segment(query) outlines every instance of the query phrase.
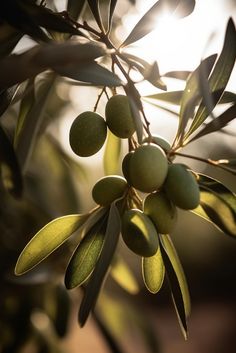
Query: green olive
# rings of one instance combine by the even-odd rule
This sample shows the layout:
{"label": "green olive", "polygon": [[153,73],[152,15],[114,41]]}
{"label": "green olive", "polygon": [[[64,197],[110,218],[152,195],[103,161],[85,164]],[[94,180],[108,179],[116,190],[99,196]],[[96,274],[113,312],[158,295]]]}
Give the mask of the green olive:
{"label": "green olive", "polygon": [[188,210],[196,208],[199,204],[200,200],[200,193],[198,184],[193,174],[187,169],[188,167],[182,164],[177,164],[177,163],[169,166],[167,177],[164,186],[164,188],[169,199],[179,208]]}
{"label": "green olive", "polygon": [[144,144],[135,150],[132,156],[129,161],[129,173],[131,184],[134,188],[143,192],[152,192],[158,190],[163,184],[167,174],[168,168],[168,162],[165,154],[163,150],[158,146],[154,144]]}
{"label": "green olive", "polygon": [[130,185],[132,185],[132,183],[130,177],[130,166],[129,168],[130,164],[130,161],[134,153],[134,151],[130,151],[132,152],[127,153],[124,158],[122,162],[122,168],[123,174],[125,178]]}
{"label": "green olive", "polygon": [[162,148],[166,153],[170,151],[171,150],[171,146],[169,142],[165,139],[162,137],[158,135],[153,135],[149,137],[146,137],[143,141],[143,143],[152,143],[156,144]]}
{"label": "green olive", "polygon": [[148,215],[151,219],[155,225],[158,233],[169,234],[173,229],[176,223],[177,217],[177,211],[176,207],[169,199],[164,192],[160,192],[152,193],[147,196],[144,201],[144,213]]}
{"label": "green olive", "polygon": [[92,195],[93,199],[97,204],[102,206],[106,206],[110,205],[113,201],[121,197],[124,193],[127,187],[127,183],[125,179],[123,177],[115,175],[111,175],[103,177],[97,181],[92,190]]}
{"label": "green olive", "polygon": [[113,134],[121,138],[130,138],[133,134],[135,130],[135,127],[130,107],[129,98],[124,95],[115,95],[109,99],[106,105],[105,110],[106,121],[109,128]]}
{"label": "green olive", "polygon": [[106,123],[102,116],[94,112],[87,111],[80,114],[73,122],[70,129],[69,138],[70,145],[74,153],[82,157],[87,157],[92,155],[99,151],[103,145],[106,139],[107,133],[107,128]]}
{"label": "green olive", "polygon": [[148,257],[153,256],[156,252],[159,244],[158,241],[158,235],[156,231],[155,227],[151,220],[141,211],[137,209],[132,209],[125,212],[122,218],[122,231],[121,229],[123,239],[126,244],[130,250],[139,255],[144,257]]}

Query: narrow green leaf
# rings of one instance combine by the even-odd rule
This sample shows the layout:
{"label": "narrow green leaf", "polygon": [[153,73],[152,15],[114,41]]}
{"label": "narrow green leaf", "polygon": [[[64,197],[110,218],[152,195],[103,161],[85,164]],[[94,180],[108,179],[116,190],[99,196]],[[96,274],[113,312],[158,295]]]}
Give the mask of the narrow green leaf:
{"label": "narrow green leaf", "polygon": [[[210,76],[209,81],[210,92],[214,95],[214,107],[221,97],[225,89],[229,79],[232,71],[235,64],[236,54],[236,33],[234,24],[231,18],[228,23],[226,32],[224,42],[223,48],[219,57]],[[201,104],[187,133],[185,138],[187,139],[199,126],[203,123],[210,113],[204,103]]]}
{"label": "narrow green leaf", "polygon": [[148,257],[142,258],[142,274],[144,283],[146,287],[150,292],[154,294],[158,292],[161,288],[164,280],[165,273],[165,269],[161,253],[160,247],[158,247],[158,249],[155,255],[151,257]]}
{"label": "narrow green leaf", "polygon": [[102,29],[103,29],[103,26],[100,13],[99,4],[99,0],[87,0],[88,3],[94,17],[97,23],[99,28]]}
{"label": "narrow green leaf", "polygon": [[109,33],[111,29],[112,24],[112,20],[115,9],[117,2],[117,0],[110,0],[109,11],[108,24],[108,28],[107,32]]}
{"label": "narrow green leaf", "polygon": [[191,309],[190,298],[187,284],[183,269],[173,244],[169,236],[161,234],[160,237],[161,252],[169,282],[172,294],[172,297],[175,307],[180,324],[185,340],[187,337],[187,323],[186,319],[190,314]]}
{"label": "narrow green leaf", "polygon": [[117,175],[120,167],[121,145],[121,139],[116,136],[109,131],[108,130],[108,134],[103,158],[104,169],[105,175]]}
{"label": "narrow green leaf", "polygon": [[98,258],[100,254],[104,242],[105,228],[107,217],[103,217],[99,219],[91,229],[86,233],[76,249],[75,250],[70,260],[66,270],[65,277],[65,285],[67,289],[71,289],[84,283],[88,278],[91,274],[96,264]]}
{"label": "narrow green leaf", "polygon": [[17,140],[17,155],[21,166],[24,171],[27,167],[28,161],[31,156],[36,140],[37,135],[43,120],[44,116],[44,112],[53,87],[54,82],[56,78],[55,75],[50,75],[45,84],[38,95],[35,103],[29,111],[26,117],[25,116],[23,127],[21,128],[21,132]]}
{"label": "narrow green leaf", "polygon": [[124,289],[131,294],[137,294],[139,291],[139,285],[131,270],[126,262],[122,257],[117,255],[113,260],[110,272],[111,277]]}
{"label": "narrow green leaf", "polygon": [[142,97],[142,99],[148,100],[151,99],[155,100],[162,101],[175,105],[180,105],[183,94],[183,91],[169,91],[169,92],[153,94]]}
{"label": "narrow green leaf", "polygon": [[166,77],[173,78],[186,81],[189,76],[191,72],[192,71],[170,71],[168,72],[163,74],[162,76]]}
{"label": "narrow green leaf", "polygon": [[131,32],[122,44],[121,46],[123,47],[135,42],[136,41],[142,38],[149,33],[155,28],[157,19],[163,15],[163,14],[170,13],[174,12],[177,8],[178,5],[180,1],[178,0],[159,0],[151,7],[139,21],[135,26]]}
{"label": "narrow green leaf", "polygon": [[19,198],[22,194],[23,188],[23,181],[21,172],[15,152],[11,143],[6,134],[4,130],[0,124],[0,164],[1,176],[4,187],[14,196]]}
{"label": "narrow green leaf", "polygon": [[14,140],[14,145],[16,146],[22,129],[26,118],[29,113],[30,109],[34,106],[35,102],[35,95],[34,82],[34,78],[30,78],[25,88],[24,95],[22,99],[20,104],[20,108],[15,131]]}
{"label": "narrow green leaf", "polygon": [[81,13],[84,7],[86,0],[68,0],[67,3],[67,10],[70,16],[71,17],[75,20],[77,20]]}
{"label": "narrow green leaf", "polygon": [[[198,181],[200,189],[200,203],[202,208],[210,221],[222,231],[227,234],[234,237],[236,236],[236,195],[232,192],[221,183],[219,181],[202,174],[198,174],[199,176]],[[205,218],[201,213],[202,212],[197,209],[193,211],[193,212]]]}
{"label": "narrow green leaf", "polygon": [[90,214],[76,214],[74,215],[69,215],[57,218],[53,220],[42,228],[36,234],[25,247],[22,251],[17,261],[15,269],[15,275],[21,275],[30,270],[46,258],[55,250],[60,246],[76,231],[83,225],[88,218]]}
{"label": "narrow green leaf", "polygon": [[100,65],[95,62],[90,62],[86,65],[81,65],[80,67],[72,65],[65,66],[63,67],[59,67],[55,68],[56,72],[63,76],[68,77],[74,80],[91,83],[91,84],[101,86],[120,86],[123,84],[119,77],[104,67]]}
{"label": "narrow green leaf", "polygon": [[106,275],[116,249],[119,237],[120,231],[120,216],[115,201],[110,208],[105,237],[104,244],[100,255],[95,268],[90,278],[87,286],[85,290],[85,293],[80,306],[78,319],[81,327],[84,326],[85,322],[86,322],[90,312],[93,310]]}
{"label": "narrow green leaf", "polygon": [[176,18],[182,18],[190,15],[193,11],[195,7],[195,0],[181,0],[178,5],[177,9],[174,14]]}
{"label": "narrow green leaf", "polygon": [[200,65],[190,74],[186,82],[186,85],[182,96],[180,108],[179,120],[179,124],[177,133],[176,138],[176,143],[182,141],[185,131],[185,129],[189,120],[193,116],[195,108],[199,103],[200,99],[199,82],[199,75],[201,71],[201,67],[204,66],[204,70],[207,75],[209,75],[212,68],[216,59],[216,55],[211,55],[202,61]]}
{"label": "narrow green leaf", "polygon": [[191,142],[199,138],[211,133],[216,132],[227,126],[229,122],[235,119],[236,117],[236,104],[233,105],[220,115],[212,120],[212,121],[204,126],[202,130],[198,133],[190,140]]}
{"label": "narrow green leaf", "polygon": [[16,85],[8,89],[4,90],[0,92],[0,116],[5,112],[10,105],[15,95],[18,88],[18,85]]}
{"label": "narrow green leaf", "polygon": [[1,24],[0,25],[0,31],[1,35],[0,42],[0,59],[10,54],[17,44],[22,37],[24,35],[21,33],[11,26],[10,27],[7,23],[3,23]]}

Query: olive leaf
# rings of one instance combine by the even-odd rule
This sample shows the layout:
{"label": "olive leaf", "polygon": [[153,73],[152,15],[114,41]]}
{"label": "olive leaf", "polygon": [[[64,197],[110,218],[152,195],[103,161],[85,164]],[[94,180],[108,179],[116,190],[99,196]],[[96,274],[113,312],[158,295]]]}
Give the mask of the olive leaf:
{"label": "olive leaf", "polygon": [[1,23],[0,26],[0,31],[1,35],[0,42],[0,59],[10,54],[22,37],[24,35],[18,31],[14,28],[6,23]]}
{"label": "olive leaf", "polygon": [[165,273],[165,269],[161,253],[160,247],[158,247],[156,254],[150,257],[146,257],[142,258],[142,274],[144,283],[147,289],[152,293],[156,293],[161,289],[164,279]]}
{"label": "olive leaf", "polygon": [[[194,209],[192,212],[210,221],[219,229],[226,234],[235,237],[236,235],[236,197],[234,193],[217,180],[210,177],[202,174],[198,174],[198,182],[200,189],[200,202],[201,208]],[[204,212],[200,209],[202,208]]]}
{"label": "olive leaf", "polygon": [[[210,92],[213,96],[213,100],[214,104],[211,111],[220,99],[225,89],[229,79],[232,71],[235,64],[236,54],[236,32],[234,24],[232,19],[229,19],[227,27],[224,42],[223,48],[219,57],[209,78],[209,84]],[[185,139],[188,139],[191,134],[202,124],[211,112],[207,108],[203,102],[202,102],[199,107],[188,131],[186,134]]]}
{"label": "olive leaf", "polygon": [[0,116],[5,112],[11,103],[18,89],[18,85],[16,85],[7,89],[2,90],[0,93]]}
{"label": "olive leaf", "polygon": [[[152,31],[155,27],[159,17],[161,18],[163,14],[176,12],[176,16],[183,17],[187,15],[191,12],[191,8],[194,9],[195,1],[189,0],[190,1],[182,0],[159,0],[151,7],[139,21],[135,26],[131,32],[122,44],[121,46],[123,47],[133,43],[138,40],[142,38]],[[188,9],[187,10],[186,5],[188,5]],[[182,11],[183,15],[180,15]]]}
{"label": "olive leaf", "polygon": [[103,26],[100,13],[99,4],[99,0],[87,0],[88,3],[94,17],[98,25],[101,30],[105,30],[103,28]]}
{"label": "olive leaf", "polygon": [[85,5],[86,1],[87,0],[68,0],[67,3],[67,10],[70,16],[71,17],[75,20],[77,20],[81,13]]}
{"label": "olive leaf", "polygon": [[104,244],[94,270],[85,289],[85,293],[80,306],[78,318],[81,328],[85,323],[90,313],[93,309],[97,300],[99,293],[112,260],[114,253],[116,249],[119,237],[121,224],[120,223],[120,217],[119,212],[116,206],[116,202],[113,202],[110,207],[106,230],[105,235]]}
{"label": "olive leaf", "polygon": [[192,71],[181,70],[183,71],[179,71],[173,70],[175,71],[170,71],[163,74],[162,76],[166,77],[173,78],[186,81],[189,76],[191,72]]}
{"label": "olive leaf", "polygon": [[190,314],[191,309],[190,298],[189,294],[188,287],[182,266],[179,259],[176,251],[170,237],[167,235],[160,234],[160,244],[161,252],[163,260],[170,286],[172,294],[172,298],[183,334],[185,339],[187,339],[187,318]]}
{"label": "olive leaf", "polygon": [[91,214],[79,214],[69,215],[57,218],[53,220],[46,225],[36,233],[36,234],[25,247],[22,251],[17,261],[15,269],[15,275],[21,275],[30,270],[46,258],[67,240],[68,240],[70,236],[82,226]]}
{"label": "olive leaf", "polygon": [[139,291],[139,285],[134,275],[126,262],[121,256],[117,255],[116,255],[113,260],[111,266],[110,273],[109,273],[114,280],[124,289],[131,294],[137,294]]}
{"label": "olive leaf", "polygon": [[117,2],[117,0],[110,0],[109,9],[108,24],[107,34],[108,33],[109,33],[111,29],[112,24],[112,20],[115,9]]}
{"label": "olive leaf", "polygon": [[100,254],[104,242],[105,228],[107,217],[107,215],[103,216],[84,234],[83,238],[75,250],[70,260],[66,270],[65,277],[65,285],[67,289],[71,289],[81,285],[88,279],[92,272],[96,264],[98,258]]}
{"label": "olive leaf", "polygon": [[119,169],[119,165],[121,154],[121,139],[116,136],[109,130],[107,135],[107,139],[104,153],[103,158],[103,162],[105,175],[114,175],[118,174]]}
{"label": "olive leaf", "polygon": [[199,88],[199,75],[201,71],[201,67],[204,66],[205,73],[209,75],[212,68],[216,59],[216,55],[212,55],[201,61],[200,65],[190,74],[186,82],[186,84],[181,100],[178,129],[175,140],[175,144],[181,143],[185,133],[185,129],[189,120],[193,116],[195,109],[196,105],[198,105],[201,98]]}
{"label": "olive leaf", "polygon": [[3,185],[13,196],[18,197],[22,196],[23,186],[23,180],[21,172],[17,158],[15,152],[11,143],[9,139],[1,125],[0,126],[0,165],[1,177]]}

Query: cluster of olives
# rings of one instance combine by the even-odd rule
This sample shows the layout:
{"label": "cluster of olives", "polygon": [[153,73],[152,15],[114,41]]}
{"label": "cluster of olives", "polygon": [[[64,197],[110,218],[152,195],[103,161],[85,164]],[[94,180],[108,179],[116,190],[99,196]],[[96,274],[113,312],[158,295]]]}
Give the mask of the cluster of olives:
{"label": "cluster of olives", "polygon": [[[92,197],[97,204],[104,207],[108,206],[114,201],[122,197],[126,201],[121,209],[122,229],[122,237],[127,246],[136,254],[146,257],[154,256],[158,247],[158,234],[169,234],[174,228],[177,218],[177,208],[188,210],[196,208],[200,201],[200,193],[197,181],[194,175],[185,165],[173,162],[171,155],[171,146],[166,140],[159,136],[149,136],[144,139],[143,143],[127,154],[124,158],[122,164],[123,177],[115,175],[106,176],[97,181],[92,190]],[[116,95],[108,100],[105,110],[106,121],[99,114],[92,112],[85,112],[79,115],[72,124],[70,132],[70,143],[73,150],[78,156],[89,156],[97,152],[105,142],[108,127],[112,133],[120,138],[131,138],[135,130],[128,97],[124,95]],[[132,194],[133,189],[148,194],[141,203],[132,203],[132,198],[136,191]]]}
{"label": "cluster of olives", "polygon": [[70,136],[69,134],[70,145],[75,154],[82,157],[88,157],[98,152],[102,147],[106,139],[107,133],[107,126],[114,135],[120,138],[128,138],[132,136],[135,130],[128,97],[124,95],[115,95],[109,99],[106,105],[105,114],[105,119],[99,114],[91,111],[87,111],[80,114],[73,122],[70,129]]}

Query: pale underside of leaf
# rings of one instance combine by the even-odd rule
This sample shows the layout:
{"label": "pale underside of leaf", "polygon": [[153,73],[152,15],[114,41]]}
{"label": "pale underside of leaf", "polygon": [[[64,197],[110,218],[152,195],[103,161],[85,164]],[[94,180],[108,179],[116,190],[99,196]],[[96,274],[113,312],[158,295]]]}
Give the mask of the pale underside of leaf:
{"label": "pale underside of leaf", "polygon": [[165,269],[161,253],[160,247],[158,247],[156,254],[151,257],[146,257],[142,258],[142,274],[144,282],[145,285],[150,292],[154,294],[158,292],[161,288],[164,280],[165,273]]}

